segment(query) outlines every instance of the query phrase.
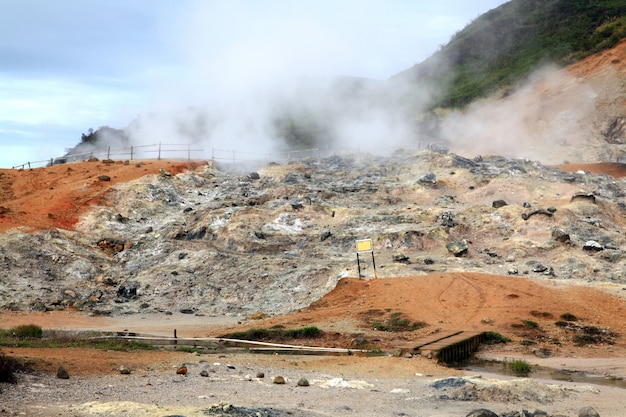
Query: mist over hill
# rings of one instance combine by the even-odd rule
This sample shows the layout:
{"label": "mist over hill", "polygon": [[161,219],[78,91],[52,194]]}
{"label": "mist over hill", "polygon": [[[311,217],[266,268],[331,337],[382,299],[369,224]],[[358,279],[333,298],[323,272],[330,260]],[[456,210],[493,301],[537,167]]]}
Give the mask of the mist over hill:
{"label": "mist over hill", "polygon": [[[605,80],[602,88],[586,83],[579,93],[571,93],[562,101],[553,101],[551,118],[543,118],[538,112],[519,109],[546,108],[532,89],[542,82],[560,91],[575,80],[562,69],[567,65],[614,46],[626,35],[626,5],[619,1],[513,0],[483,14],[457,33],[449,42],[428,59],[385,81],[350,77],[304,78],[259,80],[257,85],[234,88],[207,98],[203,103],[176,110],[160,111],[139,116],[121,130],[104,126],[83,136],[80,143],[67,151],[68,155],[84,153],[94,149],[163,143],[201,144],[206,156],[215,148],[262,154],[312,148],[331,149],[351,148],[386,154],[399,147],[421,149],[437,143],[459,152],[499,153],[505,156],[539,158],[546,162],[544,150],[535,148],[547,139],[572,144],[565,137],[584,136],[594,147],[602,142],[601,132],[606,124],[613,123],[621,110],[597,117],[603,121],[589,121],[588,114],[598,107],[592,103],[610,101]],[[563,159],[574,158],[581,160],[614,159],[618,151],[597,149],[580,156],[563,154]],[[492,109],[479,114],[475,111],[477,106]],[[580,105],[580,96],[595,99]],[[579,137],[576,143],[585,141]]]}

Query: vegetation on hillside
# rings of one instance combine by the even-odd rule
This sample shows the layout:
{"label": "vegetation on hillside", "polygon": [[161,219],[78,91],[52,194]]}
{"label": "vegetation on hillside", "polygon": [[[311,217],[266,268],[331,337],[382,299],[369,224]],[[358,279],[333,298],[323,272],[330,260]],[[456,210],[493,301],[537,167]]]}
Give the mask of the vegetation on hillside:
{"label": "vegetation on hillside", "polygon": [[594,53],[614,46],[626,36],[626,3],[622,0],[513,0],[480,16],[452,37],[450,42],[425,61],[397,75],[397,77],[437,87],[430,107],[458,107],[466,105],[476,98],[498,91],[508,92],[519,81],[542,64],[549,63],[564,65],[572,63]]}

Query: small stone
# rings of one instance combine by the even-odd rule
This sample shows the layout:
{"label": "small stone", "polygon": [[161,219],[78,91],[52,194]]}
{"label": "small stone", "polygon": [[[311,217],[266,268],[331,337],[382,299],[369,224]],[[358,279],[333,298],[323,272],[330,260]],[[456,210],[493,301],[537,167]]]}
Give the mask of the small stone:
{"label": "small stone", "polygon": [[505,200],[496,200],[492,202],[492,207],[497,209],[508,205]]}
{"label": "small stone", "polygon": [[122,366],[117,370],[121,373],[119,374],[127,375],[131,374],[131,370],[125,367],[126,366]]}
{"label": "small stone", "polygon": [[435,174],[431,172],[431,173],[424,174],[424,175],[420,177],[419,182],[423,183],[427,183],[434,184],[437,182],[436,178],[436,174]]}
{"label": "small stone", "polygon": [[594,240],[588,240],[590,241],[586,241],[583,247],[584,250],[589,251],[602,251],[604,248],[601,244]]}
{"label": "small stone", "polygon": [[485,409],[478,409],[472,411],[465,416],[468,417],[497,417],[499,416],[495,413],[489,410]]}
{"label": "small stone", "polygon": [[600,417],[598,412],[593,407],[589,406],[585,406],[580,409],[579,408],[578,417]]}
{"label": "small stone", "polygon": [[552,229],[551,234],[552,238],[557,241],[559,242],[566,243],[570,241],[570,235],[564,230],[556,227]]}
{"label": "small stone", "polygon": [[57,371],[57,378],[62,379],[69,379],[70,377],[69,373],[68,372],[63,366],[60,366]]}
{"label": "small stone", "polygon": [[276,376],[275,378],[274,376],[273,383],[276,384],[285,384],[286,382],[284,377],[280,376]]}
{"label": "small stone", "polygon": [[392,259],[394,262],[401,263],[408,263],[409,259],[406,255],[399,253],[392,255]]}
{"label": "small stone", "polygon": [[308,387],[310,385],[308,380],[306,378],[302,378],[297,382],[297,386],[304,387]]}
{"label": "small stone", "polygon": [[100,181],[106,182],[111,181],[111,177],[106,175],[102,175],[98,176],[98,178]]}
{"label": "small stone", "polygon": [[256,378],[257,378],[261,379],[265,377],[265,376],[264,372],[259,371],[259,372],[256,373]]}
{"label": "small stone", "polygon": [[200,372],[200,376],[203,377],[208,377],[209,375],[208,371],[207,370],[203,370]]}
{"label": "small stone", "polygon": [[467,253],[468,249],[468,243],[464,238],[463,240],[450,243],[446,245],[447,250],[456,257],[459,257]]}

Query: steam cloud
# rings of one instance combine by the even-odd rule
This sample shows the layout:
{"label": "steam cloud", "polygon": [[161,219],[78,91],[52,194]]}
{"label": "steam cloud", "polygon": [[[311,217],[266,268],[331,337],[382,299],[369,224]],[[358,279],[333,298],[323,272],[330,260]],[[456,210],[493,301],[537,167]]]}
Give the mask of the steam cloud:
{"label": "steam cloud", "polygon": [[[417,143],[414,115],[407,111],[406,102],[418,103],[414,85],[410,88],[397,82],[373,80],[351,76],[349,62],[357,57],[353,50],[358,43],[337,34],[338,28],[326,26],[307,15],[306,9],[288,2],[282,3],[274,18],[258,19],[254,9],[261,6],[253,2],[197,2],[181,20],[180,25],[171,35],[170,41],[179,52],[179,66],[185,69],[175,83],[166,83],[157,71],[145,81],[152,87],[151,113],[138,116],[124,129],[127,138],[100,138],[90,146],[144,145],[157,143],[182,144],[194,143],[207,157],[213,148],[265,154],[292,148],[322,147],[333,148],[385,149]],[[335,13],[349,15],[362,6],[340,1]],[[384,7],[384,2],[370,2],[367,7]],[[222,41],[215,39],[216,34],[228,34]],[[371,65],[379,65],[373,57]]]}
{"label": "steam cloud", "polygon": [[[166,82],[159,69],[146,77],[152,91],[151,112],[135,118],[124,130],[124,136],[102,136],[92,147],[163,144],[192,144],[204,152],[193,156],[209,158],[213,149],[271,155],[291,148],[356,149],[378,153],[392,152],[395,147],[422,147],[433,142],[442,142],[453,152],[466,156],[498,154],[509,157],[534,159],[549,163],[560,163],[568,157],[579,161],[594,158],[590,155],[566,154],[567,146],[589,142],[590,137],[597,137],[598,125],[590,119],[598,100],[597,88],[560,69],[549,67],[539,70],[508,96],[479,100],[465,109],[423,118],[424,107],[431,95],[430,87],[396,77],[383,81],[351,76],[349,62],[358,56],[351,51],[355,44],[336,34],[337,28],[322,25],[305,13],[307,9],[285,2],[275,13],[275,18],[257,19],[257,3],[232,1],[228,2],[197,2],[180,21],[170,40],[179,54],[177,66],[185,69],[174,82]],[[351,14],[350,1],[342,5],[336,13]],[[384,7],[383,2],[369,4]],[[226,36],[217,40],[216,34]]]}

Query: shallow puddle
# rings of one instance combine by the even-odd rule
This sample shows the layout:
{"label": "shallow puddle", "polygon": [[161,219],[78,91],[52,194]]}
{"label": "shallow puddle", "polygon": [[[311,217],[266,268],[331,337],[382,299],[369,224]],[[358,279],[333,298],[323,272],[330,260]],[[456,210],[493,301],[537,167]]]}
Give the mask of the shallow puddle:
{"label": "shallow puddle", "polygon": [[[609,386],[626,389],[626,380],[614,377],[602,375],[587,374],[585,372],[551,368],[532,365],[531,370],[527,377],[538,379],[547,380],[562,381]],[[515,374],[505,362],[472,358],[459,365],[459,369],[480,373],[489,373],[502,375],[515,376]]]}

